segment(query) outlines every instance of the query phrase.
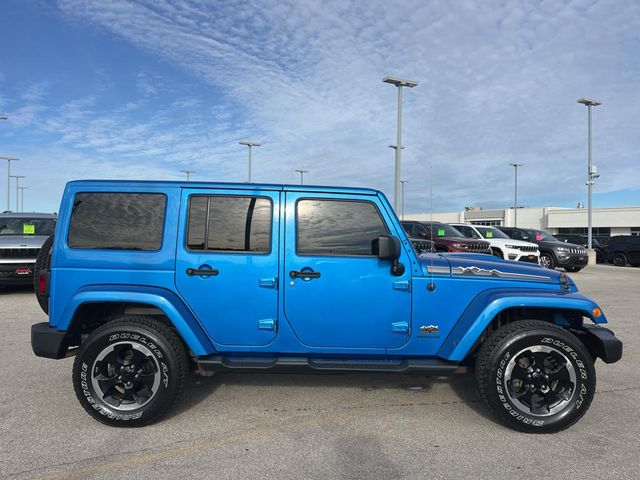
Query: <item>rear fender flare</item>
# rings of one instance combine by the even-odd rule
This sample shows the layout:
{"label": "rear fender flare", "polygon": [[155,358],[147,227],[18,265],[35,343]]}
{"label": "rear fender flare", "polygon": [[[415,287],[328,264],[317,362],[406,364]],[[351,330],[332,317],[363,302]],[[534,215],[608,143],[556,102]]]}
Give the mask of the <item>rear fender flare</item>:
{"label": "rear fender flare", "polygon": [[69,301],[59,322],[55,327],[59,330],[68,330],[79,307],[88,303],[108,302],[119,303],[137,303],[151,305],[160,309],[167,317],[190,350],[196,355],[200,356],[214,353],[215,349],[205,330],[193,314],[176,294],[164,288],[143,286],[133,286],[125,288],[114,285],[94,285],[84,287],[78,290]]}

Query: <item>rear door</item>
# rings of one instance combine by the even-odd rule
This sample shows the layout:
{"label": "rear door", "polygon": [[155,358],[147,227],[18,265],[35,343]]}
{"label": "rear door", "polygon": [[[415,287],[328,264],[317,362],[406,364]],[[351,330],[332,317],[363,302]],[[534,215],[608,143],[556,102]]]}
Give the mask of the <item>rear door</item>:
{"label": "rear door", "polygon": [[383,235],[399,235],[386,226],[391,224],[388,216],[375,201],[378,197],[353,195],[346,199],[328,194],[288,192],[286,196],[286,214],[285,265],[283,275],[287,276],[284,298],[285,315],[299,339],[308,346],[327,348],[372,349],[397,348],[408,342],[411,323],[410,260],[404,248],[400,260],[406,267],[406,272],[400,276],[391,275],[391,262],[379,260],[373,251],[372,241]]}
{"label": "rear door", "polygon": [[274,191],[184,189],[182,194],[181,221],[176,259],[176,284],[178,290],[205,328],[212,339],[218,343],[226,345],[266,345],[275,338],[278,319],[277,279],[278,275],[278,233],[280,192]]}

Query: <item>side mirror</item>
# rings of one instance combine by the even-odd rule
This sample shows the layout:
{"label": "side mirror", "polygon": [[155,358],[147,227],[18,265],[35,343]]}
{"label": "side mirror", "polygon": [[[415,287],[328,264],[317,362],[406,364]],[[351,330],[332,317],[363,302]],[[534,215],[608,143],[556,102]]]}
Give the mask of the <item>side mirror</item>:
{"label": "side mirror", "polygon": [[382,260],[396,260],[400,257],[401,249],[400,241],[397,237],[391,236],[379,236],[373,243],[373,250],[375,254],[377,254],[378,258]]}
{"label": "side mirror", "polygon": [[380,260],[388,260],[392,261],[391,270],[392,275],[397,276],[403,275],[405,271],[404,265],[398,261],[401,254],[401,242],[397,237],[391,236],[381,236],[373,241],[373,253],[377,255]]}

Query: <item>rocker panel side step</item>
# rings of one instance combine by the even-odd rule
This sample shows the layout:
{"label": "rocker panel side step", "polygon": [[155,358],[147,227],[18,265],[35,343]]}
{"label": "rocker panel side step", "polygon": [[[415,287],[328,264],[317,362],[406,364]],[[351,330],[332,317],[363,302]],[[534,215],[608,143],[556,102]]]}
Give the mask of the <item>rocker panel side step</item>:
{"label": "rocker panel side step", "polygon": [[230,370],[255,371],[273,370],[278,371],[302,371],[306,370],[337,371],[385,372],[398,373],[422,373],[434,376],[446,376],[455,373],[460,365],[455,362],[449,362],[438,359],[388,359],[360,360],[337,358],[278,357],[231,357],[216,355],[197,358],[197,364],[203,370],[211,371]]}

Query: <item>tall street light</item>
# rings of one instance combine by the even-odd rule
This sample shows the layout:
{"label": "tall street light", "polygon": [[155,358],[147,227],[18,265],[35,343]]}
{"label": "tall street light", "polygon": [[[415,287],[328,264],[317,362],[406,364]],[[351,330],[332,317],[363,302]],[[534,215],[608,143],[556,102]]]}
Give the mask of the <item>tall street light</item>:
{"label": "tall street light", "polygon": [[29,188],[25,186],[21,186],[19,187],[20,193],[20,211],[23,212],[24,212],[24,190],[25,190]]}
{"label": "tall street light", "polygon": [[19,159],[14,157],[12,157],[0,156],[0,160],[4,160],[8,161],[7,178],[7,208],[8,212],[10,209],[10,184],[11,172],[11,168],[10,166],[12,161],[19,161]]}
{"label": "tall street light", "polygon": [[26,177],[23,175],[12,175],[10,176],[16,179],[16,211],[19,211],[19,187],[20,189],[19,183],[20,179]]}
{"label": "tall street light", "polygon": [[406,180],[402,180],[400,181],[401,185],[401,195],[402,199],[401,208],[401,219],[404,220],[404,216],[405,192],[405,184],[409,182]]}
{"label": "tall street light", "polygon": [[309,172],[308,170],[304,170],[296,169],[296,172],[300,173],[300,185],[303,185],[304,183],[304,174]]}
{"label": "tall street light", "polygon": [[577,100],[577,103],[587,106],[588,114],[588,172],[587,176],[588,196],[588,248],[590,252],[592,249],[592,188],[594,181],[598,176],[595,166],[592,165],[592,107],[598,106],[602,104],[602,102],[592,99],[582,98]]}
{"label": "tall street light", "polygon": [[525,164],[517,163],[510,163],[510,165],[514,167],[515,171],[515,178],[514,211],[514,227],[517,227],[517,219],[518,197],[518,167],[521,167]]}
{"label": "tall street light", "polygon": [[391,84],[396,86],[398,90],[397,141],[395,147],[395,166],[394,189],[394,202],[393,206],[395,211],[397,212],[400,205],[400,188],[401,166],[401,151],[403,147],[401,142],[402,122],[402,93],[403,87],[413,88],[419,84],[415,81],[413,81],[391,76],[383,77],[383,82]]}
{"label": "tall street light", "polygon": [[185,173],[187,178],[187,182],[191,181],[190,180],[190,176],[193,172],[194,173],[196,172],[192,170],[179,170],[184,173]]}
{"label": "tall street light", "polygon": [[248,141],[240,141],[239,144],[248,146],[248,183],[252,183],[252,148],[254,147],[261,146],[261,143]]}

